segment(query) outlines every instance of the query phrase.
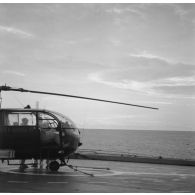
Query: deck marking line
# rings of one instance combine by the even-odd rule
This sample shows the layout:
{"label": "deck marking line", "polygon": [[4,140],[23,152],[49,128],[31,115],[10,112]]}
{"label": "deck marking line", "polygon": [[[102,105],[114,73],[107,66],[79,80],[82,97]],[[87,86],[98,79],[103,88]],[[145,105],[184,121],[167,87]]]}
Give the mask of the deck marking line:
{"label": "deck marking line", "polygon": [[28,183],[30,182],[24,181],[8,181],[8,183]]}
{"label": "deck marking line", "polygon": [[104,184],[109,182],[87,182],[90,184]]}
{"label": "deck marking line", "polygon": [[65,184],[66,183],[66,184],[70,182],[47,182],[49,184],[56,184],[61,183]]}

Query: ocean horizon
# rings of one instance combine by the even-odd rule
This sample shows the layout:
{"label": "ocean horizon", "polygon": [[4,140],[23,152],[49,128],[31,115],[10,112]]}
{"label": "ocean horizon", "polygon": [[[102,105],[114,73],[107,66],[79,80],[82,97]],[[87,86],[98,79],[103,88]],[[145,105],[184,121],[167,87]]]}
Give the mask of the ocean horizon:
{"label": "ocean horizon", "polygon": [[107,129],[81,129],[81,141],[83,144],[79,149],[88,149],[111,153],[125,153],[138,155],[143,156],[149,156],[158,157],[160,156],[164,158],[174,158],[195,160],[195,131],[184,131],[150,130],[125,130],[119,129],[121,130],[113,129],[115,130]]}

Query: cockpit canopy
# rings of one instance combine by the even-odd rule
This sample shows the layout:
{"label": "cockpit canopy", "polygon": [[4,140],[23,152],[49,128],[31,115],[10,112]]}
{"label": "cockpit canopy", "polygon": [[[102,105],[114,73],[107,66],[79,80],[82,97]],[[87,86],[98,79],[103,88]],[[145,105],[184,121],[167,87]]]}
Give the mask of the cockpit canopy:
{"label": "cockpit canopy", "polygon": [[76,125],[67,117],[59,113],[52,111],[47,110],[29,109],[0,109],[1,121],[0,121],[3,126],[39,126],[43,128],[57,128],[58,124],[61,123],[62,128],[67,128],[76,129]]}
{"label": "cockpit canopy", "polygon": [[52,114],[58,118],[62,125],[62,127],[65,127],[66,129],[67,125],[71,128],[76,129],[77,128],[73,121],[66,116],[61,114],[62,113],[53,112],[55,111],[50,111]]}

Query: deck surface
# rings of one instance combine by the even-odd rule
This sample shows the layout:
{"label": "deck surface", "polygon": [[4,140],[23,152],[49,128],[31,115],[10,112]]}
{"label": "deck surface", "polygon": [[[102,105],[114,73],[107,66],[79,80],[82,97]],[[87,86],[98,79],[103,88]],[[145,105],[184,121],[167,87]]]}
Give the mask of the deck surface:
{"label": "deck surface", "polygon": [[[126,192],[130,193],[137,192],[141,192],[145,193],[152,192],[162,192],[166,193],[173,192],[191,192],[195,192],[195,187],[194,183],[195,179],[195,167],[187,166],[163,165],[140,163],[120,162],[89,160],[70,160],[69,164],[78,166],[93,167],[95,168],[77,168],[81,171],[94,174],[94,177],[77,172],[74,171],[67,167],[61,167],[59,171],[55,173],[51,173],[45,169],[35,169],[30,166],[24,171],[19,170],[18,166],[9,166],[5,163],[0,165],[0,192],[8,192],[10,193],[15,192],[19,193],[23,192],[28,193],[35,192],[40,193],[61,192],[67,193],[65,192],[83,193],[87,192],[96,193],[108,192],[113,193],[117,192],[120,193]],[[110,170],[105,169],[110,167]]]}

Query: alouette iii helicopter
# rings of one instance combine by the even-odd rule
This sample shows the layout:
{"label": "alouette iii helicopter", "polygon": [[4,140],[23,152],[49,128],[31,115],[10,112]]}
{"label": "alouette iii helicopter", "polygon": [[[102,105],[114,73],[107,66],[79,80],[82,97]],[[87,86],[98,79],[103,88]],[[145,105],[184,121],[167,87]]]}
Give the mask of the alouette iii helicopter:
{"label": "alouette iii helicopter", "polygon": [[[78,149],[78,147],[82,145],[80,141],[80,132],[74,123],[70,119],[63,115],[53,111],[42,109],[33,109],[28,106],[22,109],[20,108],[0,108],[0,158],[2,161],[7,160],[9,165],[9,160],[20,160],[20,167],[25,168],[28,166],[24,163],[26,159],[32,159],[36,160],[31,164],[37,166],[37,161],[46,159],[48,163],[47,166],[52,171],[57,171],[60,166],[67,166],[73,169],[73,165],[68,165],[65,160]],[[34,93],[68,97],[75,98],[111,103],[144,108],[153,109],[159,109],[157,108],[144,106],[126,103],[100,99],[71,95],[56,93],[46,92],[40,91],[28,90],[21,88],[13,88],[5,85],[0,87],[0,96],[2,91],[13,91]]]}

